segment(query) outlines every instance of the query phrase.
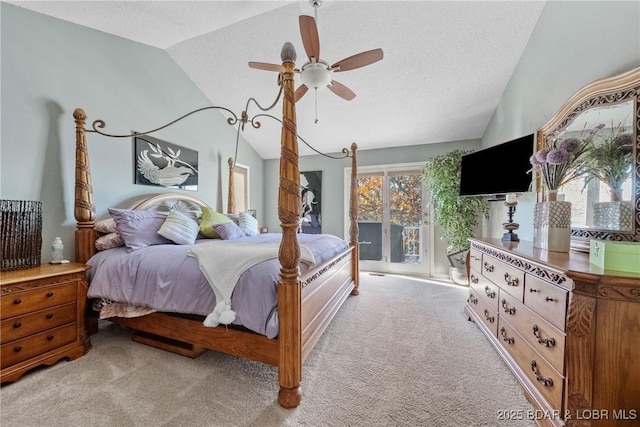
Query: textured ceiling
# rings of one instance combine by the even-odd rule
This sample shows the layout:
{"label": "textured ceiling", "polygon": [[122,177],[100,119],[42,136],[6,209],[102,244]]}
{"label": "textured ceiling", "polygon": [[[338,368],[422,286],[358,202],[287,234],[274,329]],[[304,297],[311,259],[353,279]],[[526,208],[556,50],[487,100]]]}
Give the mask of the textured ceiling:
{"label": "textured ceiling", "polygon": [[[331,64],[362,51],[378,48],[384,49],[384,59],[366,67],[334,74],[334,79],[347,86],[358,95],[351,101],[345,101],[326,89],[316,95],[311,89],[297,104],[298,134],[322,152],[336,152],[354,142],[364,149],[453,141],[481,138],[527,43],[544,6],[544,1],[348,1],[327,0],[317,11],[321,58]],[[302,14],[314,15],[313,7],[305,0],[291,1],[10,1],[12,4],[119,36],[164,49],[215,105],[222,105],[240,113],[251,96],[265,106],[272,104],[278,90],[276,73],[248,68],[248,61],[280,63],[280,50],[285,41],[293,42],[298,55],[297,66],[307,61],[300,37],[297,17]],[[261,129],[247,129],[243,135],[263,158],[277,158],[279,154],[280,124],[265,117]],[[261,113],[253,104],[249,109],[249,115]],[[307,147],[301,146],[300,154],[313,154]],[[280,108],[271,112],[280,117]]]}

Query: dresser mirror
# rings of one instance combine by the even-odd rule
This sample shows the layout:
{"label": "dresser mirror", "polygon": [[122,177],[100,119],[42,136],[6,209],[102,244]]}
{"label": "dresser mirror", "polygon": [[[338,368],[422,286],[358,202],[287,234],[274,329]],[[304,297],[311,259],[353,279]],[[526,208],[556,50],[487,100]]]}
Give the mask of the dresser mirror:
{"label": "dresser mirror", "polygon": [[[591,239],[626,241],[640,241],[640,67],[619,75],[595,81],[575,93],[537,133],[537,149],[544,147],[548,140],[574,137],[583,140],[590,139],[595,147],[599,147],[603,153],[615,139],[616,146],[624,146],[624,150],[610,150],[606,151],[608,164],[613,163],[618,171],[622,169],[628,172],[608,181],[619,181],[616,185],[608,185],[605,180],[596,178],[591,174],[587,174],[561,187],[558,193],[572,204],[571,239],[571,249],[588,252]],[[543,193],[539,180],[536,184],[538,202],[543,200]]]}

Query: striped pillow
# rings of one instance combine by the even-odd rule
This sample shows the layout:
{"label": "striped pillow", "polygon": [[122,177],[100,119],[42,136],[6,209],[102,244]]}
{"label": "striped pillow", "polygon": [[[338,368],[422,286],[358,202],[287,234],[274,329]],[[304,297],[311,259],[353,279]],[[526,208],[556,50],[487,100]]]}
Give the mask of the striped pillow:
{"label": "striped pillow", "polygon": [[255,236],[259,234],[259,225],[257,219],[253,217],[250,213],[246,212],[241,212],[239,215],[239,225],[240,229],[244,232],[246,236]]}
{"label": "striped pillow", "polygon": [[157,233],[179,245],[190,245],[195,243],[199,230],[199,226],[192,216],[176,210],[170,212],[166,219]]}

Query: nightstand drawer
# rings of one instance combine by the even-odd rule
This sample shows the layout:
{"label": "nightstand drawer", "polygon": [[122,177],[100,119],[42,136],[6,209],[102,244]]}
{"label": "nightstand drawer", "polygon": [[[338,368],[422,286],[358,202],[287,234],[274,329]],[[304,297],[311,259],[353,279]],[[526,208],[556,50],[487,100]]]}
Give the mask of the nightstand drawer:
{"label": "nightstand drawer", "polygon": [[60,285],[39,287],[32,290],[4,295],[1,300],[1,318],[4,319],[15,316],[75,301],[77,297],[77,282],[73,281]]}
{"label": "nightstand drawer", "polygon": [[39,332],[46,330],[75,321],[77,316],[77,310],[75,302],[58,306],[19,316],[3,320],[1,324],[1,331],[2,341],[6,343]]}
{"label": "nightstand drawer", "polygon": [[76,340],[77,325],[74,321],[73,323],[53,329],[47,331],[5,344],[1,345],[1,369],[42,354],[67,344],[72,343]]}
{"label": "nightstand drawer", "polygon": [[524,277],[524,272],[516,268],[502,262],[492,257],[484,255],[482,265],[482,274],[494,283],[515,297],[520,301],[523,301]]}

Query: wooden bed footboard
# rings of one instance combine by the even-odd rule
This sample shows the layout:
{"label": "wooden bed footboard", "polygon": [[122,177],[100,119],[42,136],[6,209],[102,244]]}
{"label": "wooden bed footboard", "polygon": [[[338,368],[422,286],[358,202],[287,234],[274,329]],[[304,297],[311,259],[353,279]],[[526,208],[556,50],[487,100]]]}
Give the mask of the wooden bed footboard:
{"label": "wooden bed footboard", "polygon": [[[301,400],[300,386],[302,378],[302,364],[348,296],[358,294],[359,280],[358,231],[357,220],[357,177],[356,144],[342,151],[352,159],[350,207],[349,248],[328,261],[299,276],[300,248],[296,235],[300,213],[299,162],[294,92],[295,49],[287,42],[281,52],[283,70],[278,81],[283,94],[280,172],[278,199],[278,214],[282,230],[282,238],[279,254],[281,268],[278,286],[278,307],[279,333],[277,339],[270,339],[242,328],[219,326],[214,328],[204,327],[202,319],[192,316],[158,313],[136,318],[115,318],[111,320],[133,330],[133,340],[190,357],[198,357],[206,348],[277,366],[280,386],[278,397],[279,404],[287,409],[298,406]],[[93,130],[85,129],[87,116],[83,109],[74,110],[76,126],[76,148],[74,213],[77,222],[75,254],[77,262],[85,262],[96,252],[95,211],[86,137],[86,132],[96,132],[105,136],[126,137],[102,133],[97,129],[105,126],[102,120],[93,121]],[[230,189],[228,210],[233,210],[234,200],[231,169],[234,162],[230,158]],[[190,112],[182,118],[201,110],[212,108],[228,109],[221,107],[208,107]],[[94,317],[95,326],[88,320],[88,328],[93,328],[98,324]],[[247,114],[243,112],[243,125]],[[161,128],[143,134],[150,134]]]}

